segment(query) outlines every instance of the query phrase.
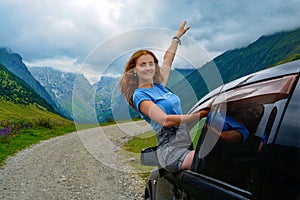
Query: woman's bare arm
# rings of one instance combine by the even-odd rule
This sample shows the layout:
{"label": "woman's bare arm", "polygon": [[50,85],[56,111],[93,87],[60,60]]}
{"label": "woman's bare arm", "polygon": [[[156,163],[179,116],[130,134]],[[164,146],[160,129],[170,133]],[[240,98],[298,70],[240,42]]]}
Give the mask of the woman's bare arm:
{"label": "woman's bare arm", "polygon": [[[174,58],[175,57],[178,45],[178,41],[174,40],[172,40],[171,44],[167,50],[164,55],[161,71],[163,78],[162,84],[165,86],[166,86],[169,76],[171,68]],[[175,37],[179,38],[177,39],[181,38],[182,35],[186,33],[186,31],[190,29],[190,27],[185,27],[185,26],[187,22],[185,20],[181,25]]]}
{"label": "woman's bare arm", "polygon": [[139,107],[140,111],[152,120],[161,125],[165,127],[172,126],[177,126],[184,123],[188,123],[202,118],[207,116],[208,112],[207,110],[203,110],[197,113],[192,114],[188,115],[168,115],[155,104],[151,101],[145,100],[140,103]]}

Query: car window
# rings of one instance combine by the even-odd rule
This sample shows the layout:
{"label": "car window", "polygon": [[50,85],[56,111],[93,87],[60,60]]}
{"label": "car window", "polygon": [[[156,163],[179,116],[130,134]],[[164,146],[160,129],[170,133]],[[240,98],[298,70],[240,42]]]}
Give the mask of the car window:
{"label": "car window", "polygon": [[284,110],[288,98],[297,76],[286,76],[279,78],[257,83],[241,87],[222,93],[211,102],[212,106],[211,111],[205,120],[204,125],[200,127],[198,123],[198,128],[202,129],[200,139],[197,145],[193,166],[193,171],[197,172],[239,187],[248,190],[253,184],[253,171],[256,166],[256,160],[266,147],[266,145],[272,141],[276,131],[276,127]]}
{"label": "car window", "polygon": [[202,118],[199,122],[192,126],[192,127],[189,132],[192,140],[194,149],[196,149],[197,143],[198,142],[202,131],[202,127],[204,126],[206,119],[207,118]]}

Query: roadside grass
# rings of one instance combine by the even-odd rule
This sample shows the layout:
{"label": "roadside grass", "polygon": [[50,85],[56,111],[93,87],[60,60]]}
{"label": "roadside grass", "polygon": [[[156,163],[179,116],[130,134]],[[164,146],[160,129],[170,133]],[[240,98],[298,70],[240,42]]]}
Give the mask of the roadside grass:
{"label": "roadside grass", "polygon": [[122,146],[123,151],[119,151],[119,154],[127,160],[134,158],[134,162],[130,162],[130,164],[138,173],[141,178],[146,182],[151,170],[155,168],[151,166],[144,166],[140,164],[140,154],[141,150],[148,147],[155,146],[157,145],[157,141],[156,136],[154,131],[148,131],[146,132],[135,136]]}
{"label": "roadside grass", "polygon": [[1,135],[0,138],[0,166],[3,166],[8,157],[14,155],[18,152],[35,144],[43,140],[45,140],[62,135],[68,133],[76,131],[76,127],[73,123],[69,123],[69,124],[60,125],[56,124],[56,125],[47,126],[33,125],[32,127],[28,128],[21,128],[16,131],[12,131],[6,135]]}
{"label": "roadside grass", "polygon": [[3,166],[8,157],[14,155],[18,152],[35,144],[42,140],[46,140],[57,136],[72,132],[76,130],[75,124],[71,121],[57,114],[48,111],[48,110],[37,104],[23,105],[19,104],[15,104],[12,102],[1,100],[0,103],[0,166]]}
{"label": "roadside grass", "polygon": [[[8,157],[14,155],[20,151],[25,149],[41,141],[76,131],[103,126],[113,125],[114,124],[124,122],[108,122],[97,124],[76,124],[71,121],[53,113],[49,112],[46,110],[42,110],[34,105],[27,106],[11,104],[10,102],[1,102],[0,105],[0,167],[4,165]],[[5,105],[9,105],[7,109],[5,109]]]}
{"label": "roadside grass", "polygon": [[[75,125],[73,122],[69,121],[69,123],[59,123],[52,121],[48,118],[49,119],[41,118],[32,120],[36,122],[34,125],[31,121],[22,121],[21,127],[16,129],[19,129],[15,131],[13,130],[8,134],[4,134],[0,135],[0,167],[4,165],[8,157],[14,155],[20,151],[25,149],[44,140],[45,140],[80,130],[92,128],[102,126],[106,126],[114,124],[113,122],[109,123],[100,124],[85,124]],[[19,121],[17,122],[6,122],[11,126],[15,127],[20,126]],[[33,124],[29,128],[27,127],[22,127],[24,123],[25,124]],[[4,129],[0,122],[0,132]]]}

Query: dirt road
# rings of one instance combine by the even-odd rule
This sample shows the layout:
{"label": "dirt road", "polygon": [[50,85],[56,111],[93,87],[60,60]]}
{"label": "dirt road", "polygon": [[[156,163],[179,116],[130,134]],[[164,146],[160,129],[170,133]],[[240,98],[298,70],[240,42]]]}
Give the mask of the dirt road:
{"label": "dirt road", "polygon": [[127,199],[142,199],[144,188],[144,184],[141,179],[127,163],[133,161],[119,159],[118,153],[122,144],[132,136],[151,129],[144,121],[139,121],[79,131],[42,142],[27,149],[8,159],[7,163],[0,171],[0,199],[86,199]]}

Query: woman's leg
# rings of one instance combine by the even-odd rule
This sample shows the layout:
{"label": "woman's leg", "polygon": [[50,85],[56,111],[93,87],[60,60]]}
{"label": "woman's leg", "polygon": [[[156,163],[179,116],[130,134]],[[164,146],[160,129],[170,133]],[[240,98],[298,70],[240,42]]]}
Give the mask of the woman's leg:
{"label": "woman's leg", "polygon": [[196,150],[193,150],[189,152],[185,158],[181,166],[181,170],[187,170],[191,169],[191,167],[195,151]]}

